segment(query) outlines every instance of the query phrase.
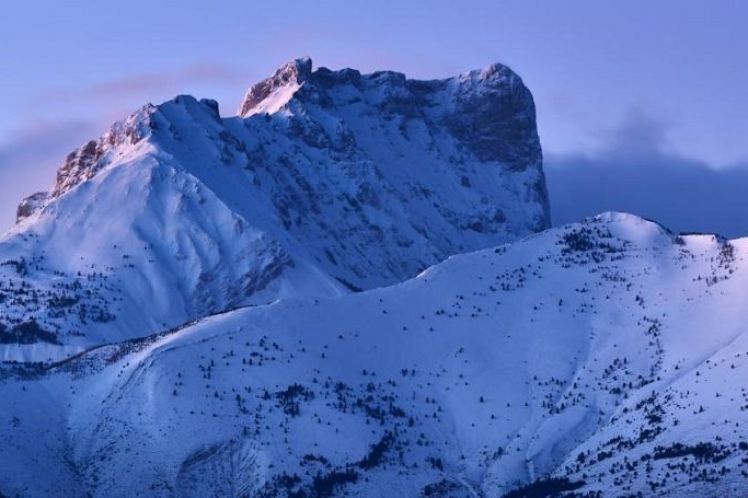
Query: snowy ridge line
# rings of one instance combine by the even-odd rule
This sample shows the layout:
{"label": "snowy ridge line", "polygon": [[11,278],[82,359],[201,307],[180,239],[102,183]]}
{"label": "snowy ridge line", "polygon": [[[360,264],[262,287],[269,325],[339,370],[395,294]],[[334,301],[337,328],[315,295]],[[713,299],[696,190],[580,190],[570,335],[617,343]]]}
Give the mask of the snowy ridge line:
{"label": "snowy ridge line", "polygon": [[[654,223],[624,213],[607,213],[581,222],[551,229],[511,244],[453,257],[400,284],[329,299],[286,299],[269,306],[252,306],[203,320],[147,347],[102,349],[38,376],[0,383],[0,421],[7,421],[6,444],[0,446],[0,492],[6,495],[89,494],[95,498],[141,495],[162,497],[247,495],[253,498],[371,497],[505,498],[530,495],[593,498],[713,496],[741,496],[748,487],[748,442],[740,428],[748,424],[748,392],[739,380],[748,375],[747,240],[729,241],[712,236],[676,236]],[[35,462],[43,462],[49,473],[42,478],[31,473]]]}
{"label": "snowy ridge line", "polygon": [[[260,305],[246,305],[232,308],[206,315],[165,331],[159,332],[151,335],[108,344],[98,345],[61,360],[46,364],[42,367],[45,372],[51,372],[62,368],[79,360],[83,360],[90,354],[95,354],[97,351],[114,347],[118,349],[125,350],[133,352],[141,350],[156,343],[161,339],[171,336],[189,328],[197,325],[209,319],[241,310],[255,307]],[[142,346],[141,348],[130,348],[130,346]],[[274,303],[270,303],[262,306],[268,306]]]}

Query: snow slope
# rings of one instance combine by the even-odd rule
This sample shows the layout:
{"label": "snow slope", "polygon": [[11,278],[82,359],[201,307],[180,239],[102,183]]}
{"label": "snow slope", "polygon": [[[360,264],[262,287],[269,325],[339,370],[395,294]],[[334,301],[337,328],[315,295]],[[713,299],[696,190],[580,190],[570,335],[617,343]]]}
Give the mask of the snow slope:
{"label": "snow slope", "polygon": [[0,239],[0,358],[42,360],[63,357],[92,345],[148,335],[210,313],[295,296],[331,296],[396,283],[453,254],[496,245],[546,228],[550,224],[532,96],[518,76],[501,64],[440,81],[414,81],[392,71],[363,75],[352,69],[312,71],[310,59],[298,59],[250,89],[238,116],[221,118],[216,102],[183,95],[157,106],[148,105],[68,156],[51,191],[33,195],[18,207],[19,224]]}
{"label": "snow slope", "polygon": [[0,447],[0,493],[8,496],[158,496],[431,497],[574,496],[742,496],[748,488],[748,439],[741,429],[748,421],[748,393],[741,380],[748,372],[747,239],[728,241],[709,235],[676,236],[656,224],[631,215],[608,213],[582,223],[545,231],[512,244],[450,258],[402,284],[360,293],[306,300],[290,299],[220,314],[150,338],[105,346],[54,366],[4,365],[0,394],[4,442]]}

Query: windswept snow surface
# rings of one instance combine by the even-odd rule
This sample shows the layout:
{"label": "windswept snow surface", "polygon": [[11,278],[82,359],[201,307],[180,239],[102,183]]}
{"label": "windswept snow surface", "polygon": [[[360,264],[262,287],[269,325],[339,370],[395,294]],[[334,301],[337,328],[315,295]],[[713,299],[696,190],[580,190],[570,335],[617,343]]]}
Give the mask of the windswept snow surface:
{"label": "windswept snow surface", "polygon": [[[591,496],[742,496],[748,488],[748,438],[742,428],[748,421],[748,391],[742,382],[748,372],[746,240],[727,241],[711,235],[676,236],[658,225],[630,215],[612,213],[542,233],[511,244],[454,257],[401,284],[360,293],[304,300],[290,299],[216,315],[157,336],[99,348],[53,367],[5,364],[0,392],[0,422],[4,427],[0,455],[0,493],[7,496],[90,496],[411,497]],[[525,485],[525,494],[508,492]]]}
{"label": "windswept snow surface", "polygon": [[310,59],[299,59],[280,68],[273,76],[251,87],[238,116],[221,118],[215,101],[182,96],[157,106],[147,105],[67,157],[50,192],[33,195],[18,208],[19,224],[0,240],[0,358],[41,361],[63,357],[94,345],[149,335],[210,313],[297,296],[329,297],[401,282],[453,254],[489,247],[531,234],[549,226],[548,205],[532,96],[518,76],[501,64],[446,80],[415,81],[393,71],[362,75],[356,70],[312,69]]}

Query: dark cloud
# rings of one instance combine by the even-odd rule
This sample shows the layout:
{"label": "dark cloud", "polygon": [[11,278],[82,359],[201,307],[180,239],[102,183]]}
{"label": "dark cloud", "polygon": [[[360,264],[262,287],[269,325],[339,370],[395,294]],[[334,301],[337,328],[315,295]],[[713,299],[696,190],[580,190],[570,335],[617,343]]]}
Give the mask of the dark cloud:
{"label": "dark cloud", "polygon": [[639,112],[631,114],[609,140],[603,149],[589,155],[547,155],[545,163],[554,224],[561,224],[609,210],[624,211],[656,220],[675,231],[715,232],[732,238],[748,235],[748,164],[737,164],[717,169],[708,164],[667,151],[667,126]]}

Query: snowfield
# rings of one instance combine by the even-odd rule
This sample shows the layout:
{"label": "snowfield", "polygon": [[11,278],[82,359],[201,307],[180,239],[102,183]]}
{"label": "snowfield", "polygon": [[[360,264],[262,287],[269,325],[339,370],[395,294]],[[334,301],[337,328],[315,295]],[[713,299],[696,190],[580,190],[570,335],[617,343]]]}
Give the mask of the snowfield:
{"label": "snowfield", "polygon": [[455,497],[550,496],[741,496],[748,487],[748,439],[741,428],[748,420],[748,391],[741,380],[748,372],[746,239],[727,241],[711,235],[675,235],[654,223],[627,214],[607,213],[581,223],[549,230],[508,245],[452,257],[401,284],[365,292],[306,299],[290,298],[215,315],[150,338],[103,346],[55,365],[4,364],[0,397],[4,441],[0,449],[0,492],[7,496],[268,496]]}

